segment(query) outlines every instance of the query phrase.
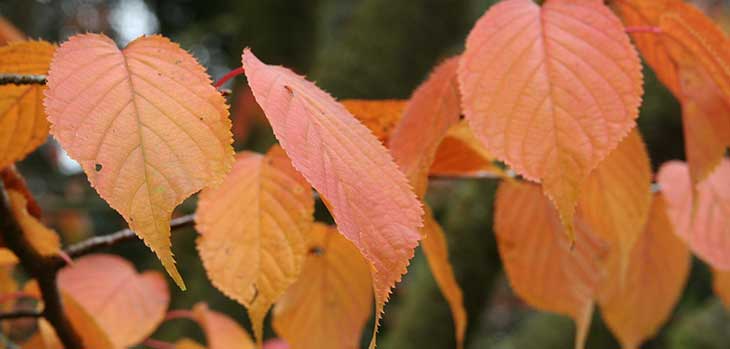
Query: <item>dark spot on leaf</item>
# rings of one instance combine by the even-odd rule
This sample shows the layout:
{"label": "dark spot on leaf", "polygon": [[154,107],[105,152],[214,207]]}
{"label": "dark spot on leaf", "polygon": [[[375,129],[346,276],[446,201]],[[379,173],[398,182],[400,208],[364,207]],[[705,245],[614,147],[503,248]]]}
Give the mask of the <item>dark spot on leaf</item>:
{"label": "dark spot on leaf", "polygon": [[284,88],[288,91],[291,96],[293,96],[294,93],[293,92],[292,88],[287,85],[284,85]]}
{"label": "dark spot on leaf", "polygon": [[96,172],[100,172],[102,169],[102,165],[100,163],[96,163],[95,166],[95,168]]}
{"label": "dark spot on leaf", "polygon": [[319,246],[315,246],[311,248],[310,247],[309,254],[316,256],[322,256],[325,254],[325,250],[323,247]]}

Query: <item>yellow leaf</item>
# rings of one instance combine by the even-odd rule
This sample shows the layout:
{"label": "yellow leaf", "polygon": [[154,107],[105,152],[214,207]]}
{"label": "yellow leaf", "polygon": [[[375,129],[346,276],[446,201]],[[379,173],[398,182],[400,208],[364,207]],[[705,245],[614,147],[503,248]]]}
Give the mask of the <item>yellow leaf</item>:
{"label": "yellow leaf", "polygon": [[448,303],[452,313],[455,329],[455,335],[457,344],[457,348],[463,348],[464,337],[466,332],[467,322],[467,315],[464,307],[462,291],[456,280],[451,264],[448,257],[448,247],[446,238],[442,229],[429,210],[427,210],[424,220],[424,226],[423,230],[424,238],[421,243],[430,268],[435,279],[441,291]]}
{"label": "yellow leaf", "polygon": [[517,295],[530,305],[539,309],[569,316],[577,323],[576,348],[583,348],[590,323],[594,300],[605,274],[605,260],[607,249],[604,242],[592,234],[579,219],[575,223],[577,244],[571,249],[570,243],[554,207],[542,193],[539,185],[511,180],[500,183],[496,199],[495,223],[494,227],[500,255],[511,286]]}
{"label": "yellow leaf", "polygon": [[598,236],[610,244],[612,249],[611,258],[616,257],[620,273],[626,269],[631,249],[643,230],[648,217],[651,204],[651,193],[652,171],[646,148],[637,129],[634,129],[618,146],[615,150],[608,155],[591,174],[583,185],[578,207],[579,214]]}
{"label": "yellow leaf", "polygon": [[[42,102],[45,86],[39,85],[20,85],[6,84],[0,86],[0,169],[20,160],[46,141],[49,128]],[[48,70],[55,48],[52,44],[42,41],[19,41],[0,48],[0,73],[13,74],[47,74]]]}
{"label": "yellow leaf", "polygon": [[270,307],[298,277],[306,252],[306,235],[312,226],[314,206],[312,192],[308,184],[291,165],[290,160],[279,146],[275,146],[265,156],[249,152],[239,154],[232,171],[221,186],[201,192],[196,218],[197,229],[202,233],[196,244],[211,283],[226,295],[247,307],[257,340],[262,340],[263,320]]}
{"label": "yellow leaf", "polygon": [[277,333],[289,343],[292,348],[305,349],[333,349],[358,348],[363,328],[372,310],[372,287],[370,277],[370,266],[354,245],[337,232],[335,228],[317,223],[308,235],[308,252],[300,277],[287,291],[275,306],[273,313],[273,326]]}
{"label": "yellow leaf", "polygon": [[58,48],[50,68],[45,104],[53,135],[70,155],[81,164],[89,180],[103,199],[122,215],[129,225],[157,255],[165,268],[181,289],[185,288],[183,280],[176,268],[171,249],[169,222],[173,209],[185,199],[202,188],[219,184],[230,169],[233,159],[231,125],[224,99],[212,85],[203,68],[189,53],[167,39],[157,35],[140,37],[121,50],[107,36],[96,34],[75,35]]}
{"label": "yellow leaf", "polygon": [[661,195],[657,194],[654,198],[647,224],[630,252],[625,276],[616,268],[611,268],[604,283],[609,292],[605,299],[600,302],[602,315],[606,323],[619,340],[623,348],[639,348],[641,344],[655,334],[662,324],[667,321],[675,304],[678,300],[689,273],[690,263],[690,254],[683,241],[676,236],[666,213],[666,203]]}
{"label": "yellow leaf", "polygon": [[22,193],[10,188],[7,192],[11,205],[11,209],[18,224],[23,231],[28,241],[35,250],[41,254],[48,256],[57,254],[60,250],[60,239],[57,233],[45,226],[36,218],[29,214],[27,207],[27,199]]}

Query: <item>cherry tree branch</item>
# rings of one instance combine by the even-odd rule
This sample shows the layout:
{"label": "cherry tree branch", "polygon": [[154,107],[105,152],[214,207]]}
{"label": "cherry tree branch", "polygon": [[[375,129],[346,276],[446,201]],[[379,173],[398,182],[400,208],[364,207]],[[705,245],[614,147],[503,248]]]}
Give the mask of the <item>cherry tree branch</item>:
{"label": "cherry tree branch", "polygon": [[[111,247],[121,242],[138,239],[137,238],[136,234],[131,230],[127,228],[110,234],[93,237],[67,247],[64,251],[70,258],[76,258],[99,250],[105,248]],[[194,214],[189,214],[171,220],[170,229],[173,230],[190,227],[194,225]],[[57,257],[57,263],[64,264],[66,263],[59,257]]]}
{"label": "cherry tree branch", "polygon": [[57,284],[57,263],[55,257],[44,257],[30,244],[11,211],[9,198],[5,189],[5,184],[0,181],[0,229],[0,233],[6,246],[17,256],[22,266],[37,282],[43,300],[44,308],[41,314],[54,328],[65,349],[82,349],[83,345],[81,339],[64,313],[61,297]]}
{"label": "cherry tree branch", "polygon": [[42,85],[46,84],[46,75],[38,75],[16,74],[0,74],[0,85],[10,84],[23,85],[33,84]]}

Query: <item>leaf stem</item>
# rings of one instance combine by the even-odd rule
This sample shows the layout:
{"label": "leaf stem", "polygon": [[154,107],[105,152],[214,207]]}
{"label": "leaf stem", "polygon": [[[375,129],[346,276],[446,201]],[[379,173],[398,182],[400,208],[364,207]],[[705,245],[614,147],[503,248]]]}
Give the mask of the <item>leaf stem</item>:
{"label": "leaf stem", "polygon": [[227,73],[217,81],[214,85],[214,87],[219,88],[229,80],[239,75],[241,75],[245,73],[245,71],[243,67],[239,67]]}

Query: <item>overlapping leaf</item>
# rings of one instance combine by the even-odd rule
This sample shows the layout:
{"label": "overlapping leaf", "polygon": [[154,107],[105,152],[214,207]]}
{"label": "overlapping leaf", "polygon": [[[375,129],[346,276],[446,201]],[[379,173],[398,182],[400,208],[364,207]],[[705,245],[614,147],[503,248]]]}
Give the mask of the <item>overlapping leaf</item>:
{"label": "overlapping leaf", "polygon": [[11,42],[23,40],[25,37],[23,33],[14,26],[9,21],[4,18],[0,17],[0,45],[4,45]]}
{"label": "overlapping leaf", "polygon": [[314,205],[312,193],[309,185],[292,166],[289,159],[279,146],[275,146],[264,156],[249,151],[239,154],[232,171],[219,187],[201,192],[196,218],[197,229],[203,235],[197,239],[197,246],[206,271],[213,284],[225,294],[247,307],[257,339],[263,340],[263,319],[271,306],[299,276],[306,252],[306,237],[312,226]]}
{"label": "overlapping leaf", "polygon": [[190,54],[162,36],[147,36],[136,39],[122,51],[106,36],[94,34],[76,35],[59,47],[51,65],[45,102],[52,133],[71,156],[81,164],[91,183],[105,200],[122,215],[130,226],[158,256],[168,272],[182,289],[185,285],[175,266],[171,251],[169,221],[173,209],[187,197],[205,187],[219,183],[229,170],[234,158],[227,108],[222,96],[211,86],[209,77]]}
{"label": "overlapping leaf", "polygon": [[153,333],[164,319],[170,300],[168,286],[160,273],[151,271],[138,274],[132,264],[120,257],[112,255],[97,254],[86,256],[76,260],[73,265],[63,268],[58,275],[59,287],[66,295],[74,299],[88,314],[92,314],[99,326],[107,333],[110,340],[117,348],[125,348],[139,343]]}
{"label": "overlapping leaf", "polygon": [[606,244],[598,238],[583,224],[576,224],[577,237],[581,242],[572,249],[556,211],[537,185],[509,180],[500,184],[496,199],[495,224],[494,228],[501,258],[512,288],[525,302],[539,309],[569,316],[575,320],[577,328],[576,348],[583,348],[593,310],[593,304],[605,273]]}
{"label": "overlapping leaf", "polygon": [[205,303],[198,303],[193,308],[194,317],[203,330],[206,338],[207,349],[229,349],[233,348],[240,349],[253,349],[255,346],[249,335],[236,321],[221,313],[209,309]]}
{"label": "overlapping leaf", "polygon": [[340,101],[351,114],[372,131],[381,142],[386,143],[391,132],[401,117],[406,101],[393,99],[379,100],[369,100],[349,99]]}
{"label": "overlapping leaf", "polygon": [[[69,321],[76,332],[81,338],[84,348],[105,349],[120,349],[112,341],[109,335],[96,320],[95,316],[87,311],[84,307],[79,304],[75,298],[64,292],[61,292],[61,296],[64,307],[64,312]],[[44,319],[38,320],[39,336],[36,343],[41,343],[43,347],[37,349],[63,349],[63,346],[57,336],[53,327]],[[40,298],[40,293],[37,284],[34,280],[25,285],[25,292]]]}
{"label": "overlapping leaf", "polygon": [[471,129],[466,121],[463,120],[451,127],[439,146],[434,157],[429,173],[432,175],[455,176],[464,176],[477,175],[489,173],[498,176],[504,175],[503,171],[494,165],[492,156],[488,154],[479,140],[474,135]]}
{"label": "overlapping leaf", "polygon": [[359,348],[362,330],[372,311],[372,288],[370,276],[370,265],[360,254],[353,244],[337,232],[335,228],[317,223],[308,234],[308,253],[299,280],[290,287],[274,308],[273,328],[292,348],[311,349]]}
{"label": "overlapping leaf", "polygon": [[258,102],[266,114],[280,143],[291,159],[293,164],[329,204],[329,208],[340,232],[356,245],[363,255],[372,265],[377,314],[379,318],[391,289],[402,277],[420,237],[418,229],[422,224],[422,210],[404,175],[400,172],[387,151],[366,127],[359,123],[344,107],[315,85],[285,68],[266,65],[257,59],[249,50],[245,50],[242,59],[249,83]]}
{"label": "overlapping leaf", "polygon": [[457,348],[463,348],[464,338],[467,326],[467,314],[463,302],[463,294],[461,288],[457,282],[449,258],[447,241],[444,233],[441,227],[433,216],[429,209],[424,219],[422,247],[432,273],[441,291],[448,303],[452,314],[454,323]]}
{"label": "overlapping leaf", "polygon": [[708,176],[721,160],[730,141],[730,77],[730,40],[714,22],[695,7],[680,0],[617,0],[614,4],[627,26],[645,27],[650,26],[659,28],[662,33],[634,33],[633,38],[642,55],[660,79],[682,103],[685,141],[685,146],[693,183],[698,183]]}
{"label": "overlapping leaf", "polygon": [[458,64],[458,57],[453,57],[441,63],[424,83],[418,87],[406,105],[403,116],[394,129],[389,142],[389,147],[397,164],[409,180],[419,196],[423,196],[427,190],[428,180],[428,172],[433,162],[440,144],[446,135],[450,127],[457,123],[461,114],[459,91],[456,79],[456,71]]}
{"label": "overlapping leaf", "polygon": [[630,253],[637,239],[642,233],[649,214],[651,203],[651,193],[652,171],[646,148],[642,140],[638,129],[634,129],[608,156],[590,175],[583,185],[578,207],[578,211],[581,216],[597,235],[609,243],[614,251],[610,256],[617,258],[616,262],[621,274],[626,268]]}
{"label": "overlapping leaf", "polygon": [[715,268],[723,270],[730,270],[730,236],[730,160],[724,159],[711,175],[697,185],[694,197],[688,166],[684,163],[677,161],[668,162],[662,166],[658,174],[657,178],[667,202],[667,211],[675,231],[689,246],[694,253]]}
{"label": "overlapping leaf", "polygon": [[10,188],[7,192],[10,201],[12,214],[25,235],[25,237],[34,249],[39,253],[47,256],[56,255],[60,250],[60,238],[56,232],[48,228],[35,217],[30,214],[27,208],[27,200],[23,193]]}
{"label": "overlapping leaf", "polygon": [[713,272],[713,288],[714,292],[721,300],[726,309],[730,309],[730,271],[722,271],[715,269]]}
{"label": "overlapping leaf", "polygon": [[506,0],[492,7],[477,23],[469,35],[458,71],[464,113],[476,135],[485,145],[487,151],[508,164],[518,173],[531,180],[542,182],[544,191],[556,205],[563,223],[571,236],[575,207],[583,181],[634,126],[643,91],[640,61],[619,19],[600,1],[570,0],[548,0],[541,6],[530,0]]}
{"label": "overlapping leaf", "polygon": [[684,243],[674,233],[666,211],[666,204],[661,194],[656,194],[652,203],[650,216],[645,228],[631,250],[625,275],[615,267],[604,282],[604,287],[610,290],[610,294],[601,303],[601,312],[606,323],[620,341],[623,348],[639,348],[642,343],[655,334],[662,324],[667,321],[673,308],[677,302],[689,273],[690,263],[690,254]]}
{"label": "overlapping leaf", "polygon": [[[6,84],[0,86],[0,169],[22,159],[28,154],[44,143],[47,137],[49,128],[43,108],[42,100],[45,87],[41,85],[20,85]],[[48,70],[55,48],[52,44],[42,41],[16,41],[0,48],[0,74],[47,74]]]}

